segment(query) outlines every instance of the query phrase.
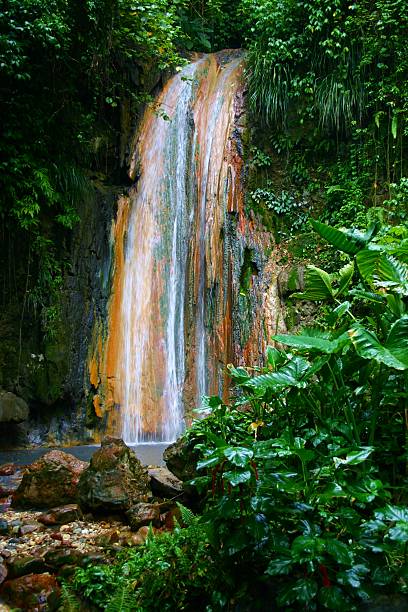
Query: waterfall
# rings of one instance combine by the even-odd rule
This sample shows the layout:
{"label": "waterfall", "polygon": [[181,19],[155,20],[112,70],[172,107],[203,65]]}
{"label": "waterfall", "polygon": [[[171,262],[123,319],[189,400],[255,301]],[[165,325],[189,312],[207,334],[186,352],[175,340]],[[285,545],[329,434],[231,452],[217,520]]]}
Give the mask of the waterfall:
{"label": "waterfall", "polygon": [[[214,338],[220,336],[212,322],[208,303],[210,290],[217,285],[220,292],[225,283],[221,278],[225,265],[221,235],[231,191],[229,150],[234,117],[234,100],[240,84],[242,56],[234,52],[224,55],[203,55],[168,81],[157,101],[158,112],[151,108],[146,111],[135,141],[130,173],[137,178],[128,198],[121,199],[125,209],[119,211],[118,216],[125,225],[122,236],[123,264],[115,273],[122,279],[116,279],[109,326],[107,386],[111,389],[112,403],[120,414],[121,435],[126,442],[173,441],[183,431],[186,397],[190,397],[190,404],[198,405],[201,395],[214,390],[213,361],[220,358],[214,354]],[[227,298],[221,291],[219,301],[223,310]]]}

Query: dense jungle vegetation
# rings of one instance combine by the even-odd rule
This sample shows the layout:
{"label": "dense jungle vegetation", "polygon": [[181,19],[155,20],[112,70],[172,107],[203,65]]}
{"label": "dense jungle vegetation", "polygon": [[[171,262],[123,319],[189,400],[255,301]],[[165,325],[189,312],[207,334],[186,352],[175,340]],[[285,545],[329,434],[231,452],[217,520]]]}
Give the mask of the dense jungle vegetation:
{"label": "dense jungle vegetation", "polygon": [[[96,180],[119,184],[126,183],[126,159],[121,135],[130,115],[134,117],[153,92],[152,72],[167,75],[182,65],[191,50],[212,51],[231,46],[248,48],[247,71],[249,98],[255,128],[252,151],[253,163],[262,176],[253,187],[251,205],[260,210],[266,224],[274,225],[273,218],[284,219],[297,230],[304,228],[309,209],[316,197],[325,218],[336,226],[347,222],[364,228],[368,211],[393,224],[404,219],[407,193],[406,173],[407,55],[404,48],[407,31],[407,8],[404,0],[349,3],[340,0],[278,1],[174,0],[91,0],[78,4],[61,0],[6,0],[0,11],[0,110],[2,118],[0,145],[2,235],[4,240],[2,286],[3,305],[24,295],[24,309],[39,318],[44,332],[51,333],[56,313],[53,299],[61,286],[71,229],[78,221],[78,205],[92,190]],[[278,156],[285,161],[286,186],[279,193],[269,176],[272,162]],[[21,248],[17,270],[6,270],[17,240]]]}
{"label": "dense jungle vegetation", "polygon": [[[316,326],[299,334],[270,338],[279,344],[268,349],[264,368],[229,368],[237,390],[229,406],[214,397],[205,399],[204,414],[185,435],[191,461],[195,461],[198,514],[181,507],[182,522],[172,533],[149,537],[146,545],[118,558],[116,564],[79,570],[66,592],[66,609],[75,609],[77,596],[103,610],[353,610],[379,595],[408,592],[408,510],[407,506],[408,424],[407,372],[408,368],[408,177],[407,170],[408,104],[407,3],[403,0],[364,0],[354,3],[341,0],[206,0],[83,0],[6,0],[0,9],[0,111],[2,119],[0,143],[3,308],[13,300],[19,301],[19,317],[38,317],[44,334],[52,329],[56,296],[63,281],[72,229],[80,221],[80,205],[97,183],[126,185],[126,157],[120,137],[127,115],[140,113],[159,81],[181,67],[191,51],[210,51],[241,46],[247,50],[248,102],[252,128],[247,154],[253,172],[247,202],[289,250],[304,235],[312,252],[311,224],[320,243],[329,245],[308,269],[305,290],[290,299],[315,301],[319,306]],[[277,182],[272,170],[279,159],[285,177]],[[12,270],[9,259],[19,260]]]}

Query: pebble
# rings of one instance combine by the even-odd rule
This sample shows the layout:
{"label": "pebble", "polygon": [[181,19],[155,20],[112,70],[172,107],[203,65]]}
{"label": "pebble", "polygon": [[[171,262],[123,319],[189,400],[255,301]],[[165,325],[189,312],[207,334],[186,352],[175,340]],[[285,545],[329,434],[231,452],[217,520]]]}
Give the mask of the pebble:
{"label": "pebble", "polygon": [[8,509],[3,513],[1,521],[9,527],[15,527],[22,536],[17,538],[15,533],[0,534],[0,563],[2,558],[8,563],[17,557],[32,556],[41,556],[51,550],[56,550],[62,546],[70,546],[79,552],[98,555],[105,558],[109,553],[105,547],[111,548],[112,544],[109,543],[109,538],[105,538],[109,544],[101,544],[101,536],[108,533],[113,529],[126,532],[130,529],[117,519],[110,522],[104,520],[99,522],[94,520],[90,521],[78,520],[68,524],[54,527],[46,527],[38,523],[38,518],[42,513],[41,511],[15,510]]}

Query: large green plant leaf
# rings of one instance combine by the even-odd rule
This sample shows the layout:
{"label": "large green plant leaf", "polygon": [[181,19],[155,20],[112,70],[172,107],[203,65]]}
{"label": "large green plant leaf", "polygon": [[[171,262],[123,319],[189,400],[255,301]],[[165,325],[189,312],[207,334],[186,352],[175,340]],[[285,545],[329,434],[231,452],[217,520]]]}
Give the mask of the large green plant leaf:
{"label": "large green plant leaf", "polygon": [[389,504],[386,507],[376,511],[375,513],[375,517],[383,520],[394,521],[399,521],[408,522],[408,508],[405,507],[393,506]]}
{"label": "large green plant leaf", "polygon": [[371,445],[366,447],[360,447],[359,450],[352,451],[348,453],[345,459],[337,457],[332,457],[336,467],[338,467],[341,465],[355,465],[359,464],[363,462],[372,454],[375,449]]}
{"label": "large green plant leaf", "polygon": [[329,274],[323,270],[310,264],[307,268],[305,286],[305,291],[301,293],[294,293],[291,297],[313,301],[322,300],[329,298],[333,298],[334,293],[332,287],[332,280]]}
{"label": "large green plant leaf", "polygon": [[408,368],[408,317],[406,314],[393,324],[390,330],[386,343],[387,349],[401,362]]}
{"label": "large green plant leaf", "polygon": [[269,367],[274,370],[285,361],[286,358],[284,353],[283,353],[274,347],[268,346],[266,350],[266,360]]}
{"label": "large green plant leaf", "polygon": [[359,270],[363,278],[369,283],[379,285],[384,282],[390,283],[390,287],[397,289],[401,289],[405,292],[408,288],[408,266],[389,255],[377,250],[365,249],[357,254],[356,259]]}
{"label": "large green plant leaf", "polygon": [[243,384],[250,379],[250,376],[246,369],[242,367],[234,368],[233,364],[229,364],[228,363],[227,368],[232,379],[236,384]]}
{"label": "large green plant leaf", "polygon": [[354,271],[354,262],[350,262],[340,269],[339,274],[339,285],[336,291],[335,296],[336,298],[341,296],[348,287],[352,279]]}
{"label": "large green plant leaf", "polygon": [[245,447],[240,447],[229,447],[225,448],[223,453],[226,458],[234,465],[238,467],[246,467],[250,461],[253,457],[253,451]]}
{"label": "large green plant leaf", "polygon": [[355,255],[364,245],[359,244],[354,237],[352,238],[348,236],[345,232],[315,220],[311,220],[311,223],[315,231],[323,238],[339,250],[350,255]]}
{"label": "large green plant leaf", "polygon": [[335,340],[319,337],[312,337],[308,335],[277,335],[273,336],[273,339],[281,343],[301,350],[310,351],[314,351],[326,354],[332,354],[337,352],[343,348],[350,341],[346,334],[344,334]]}
{"label": "large green plant leaf", "polygon": [[246,470],[239,472],[234,472],[230,471],[224,472],[223,477],[232,487],[235,487],[251,480],[252,474],[250,470]]}
{"label": "large green plant leaf", "polygon": [[398,347],[398,340],[405,324],[400,329],[395,330],[395,337],[392,337],[392,341],[389,346],[382,345],[375,334],[356,324],[348,332],[352,342],[358,354],[365,359],[373,359],[390,367],[399,370],[404,370],[408,368],[408,364],[401,361],[400,358],[401,353]]}
{"label": "large green plant leaf", "polygon": [[247,387],[268,389],[277,392],[289,387],[302,387],[306,385],[302,380],[302,378],[309,368],[310,366],[308,361],[301,357],[293,357],[287,364],[275,372],[260,375],[253,378],[246,384]]}
{"label": "large green plant leaf", "polygon": [[379,304],[383,304],[386,302],[386,298],[382,295],[372,292],[366,291],[358,288],[354,288],[350,290],[349,295],[356,297],[363,300],[367,300],[371,302]]}

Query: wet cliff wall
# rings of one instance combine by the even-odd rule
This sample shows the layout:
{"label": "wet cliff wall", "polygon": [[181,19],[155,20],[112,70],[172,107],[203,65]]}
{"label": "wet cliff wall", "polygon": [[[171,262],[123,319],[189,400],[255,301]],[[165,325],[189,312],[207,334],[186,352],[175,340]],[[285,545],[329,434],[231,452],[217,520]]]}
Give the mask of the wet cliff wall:
{"label": "wet cliff wall", "polygon": [[[183,121],[191,141],[184,162],[184,184],[185,210],[181,212],[180,238],[189,242],[184,252],[185,268],[178,273],[179,284],[158,283],[147,307],[144,329],[150,330],[148,344],[156,347],[143,372],[145,420],[154,434],[162,414],[160,404],[169,371],[175,380],[173,390],[167,386],[167,394],[177,391],[188,424],[203,392],[228,397],[229,383],[226,367],[228,363],[257,365],[262,362],[265,349],[273,334],[285,330],[287,319],[282,298],[282,269],[276,237],[246,194],[254,173],[251,164],[250,139],[245,98],[246,94],[240,55],[235,52],[215,55],[202,60],[202,75],[191,87],[194,102],[186,100],[189,111]],[[117,387],[118,363],[123,364],[119,349],[124,337],[122,326],[121,295],[125,281],[126,250],[130,239],[129,219],[143,185],[140,146],[148,148],[152,141],[147,125],[172,126],[163,116],[169,110],[163,105],[158,116],[151,109],[139,129],[135,125],[136,116],[132,117],[124,109],[121,145],[117,153],[117,165],[123,169],[115,174],[124,180],[122,186],[110,186],[105,177],[93,177],[94,193],[80,204],[80,221],[67,248],[66,274],[58,305],[59,317],[54,338],[27,343],[25,353],[35,366],[30,389],[22,392],[30,402],[32,418],[21,440],[30,443],[62,443],[97,442],[105,432],[123,435],[123,418],[120,395]],[[180,361],[182,345],[184,365],[177,373],[166,362],[168,331],[161,318],[171,307],[182,328],[182,334],[174,340],[175,363]],[[226,67],[236,57],[239,61],[225,84],[224,103],[229,110],[216,121],[206,110],[210,101],[219,109],[217,84]],[[171,260],[170,240],[162,253],[164,258],[154,273],[160,278]],[[146,232],[146,217],[136,222],[136,242],[141,242]],[[153,183],[157,177],[159,149],[150,160]],[[153,268],[136,268],[136,277],[144,276],[148,280]],[[205,159],[198,154],[207,148],[214,149],[205,168]],[[155,84],[160,91],[159,104],[171,85]],[[173,212],[166,212],[159,223],[174,223]],[[162,310],[164,295],[178,295],[172,307],[168,300]],[[179,198],[175,196],[168,204],[168,211],[175,209]],[[178,157],[178,140],[175,136],[175,152]],[[200,349],[198,327],[202,328]],[[125,168],[129,168],[130,179],[126,177]],[[182,300],[178,294],[183,284]]]}
{"label": "wet cliff wall", "polygon": [[229,395],[229,383],[226,367],[229,362],[259,364],[272,334],[285,329],[277,286],[273,237],[245,204],[247,122],[245,104],[245,85],[242,76],[242,55],[238,52],[224,52],[198,58],[178,76],[168,81],[157,102],[168,114],[168,122],[148,111],[135,135],[130,170],[133,183],[127,194],[119,199],[118,213],[112,231],[114,255],[108,318],[99,317],[95,326],[89,353],[88,371],[92,403],[100,425],[94,432],[109,431],[132,441],[173,439],[181,431],[184,416],[189,421],[203,394]]}

